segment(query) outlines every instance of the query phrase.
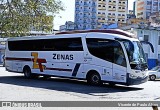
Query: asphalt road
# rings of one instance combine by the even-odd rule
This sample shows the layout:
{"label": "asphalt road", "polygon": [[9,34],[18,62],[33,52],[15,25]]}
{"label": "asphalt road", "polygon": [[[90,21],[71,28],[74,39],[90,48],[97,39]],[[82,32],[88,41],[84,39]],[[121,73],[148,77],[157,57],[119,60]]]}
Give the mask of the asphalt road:
{"label": "asphalt road", "polygon": [[[86,85],[88,84],[84,81],[71,80],[62,78],[56,78],[52,77],[51,79],[45,79],[41,78],[35,79],[24,79],[23,74],[7,72],[4,67],[0,67],[0,101],[160,101],[160,80],[153,81],[149,81],[146,83],[139,85],[132,86],[126,87],[128,86],[117,85],[113,87],[111,87],[107,84],[105,84],[101,86],[94,86]],[[151,108],[143,109],[145,108],[140,108],[140,110],[152,110]],[[119,108],[115,108],[115,110],[123,110],[125,109]],[[132,108],[127,109],[125,108],[127,110],[134,109],[132,110],[136,110],[138,109]],[[95,109],[97,108],[93,108],[93,110]],[[59,107],[57,110],[60,109]],[[61,108],[64,109],[66,108]],[[73,109],[75,108],[70,108]]]}

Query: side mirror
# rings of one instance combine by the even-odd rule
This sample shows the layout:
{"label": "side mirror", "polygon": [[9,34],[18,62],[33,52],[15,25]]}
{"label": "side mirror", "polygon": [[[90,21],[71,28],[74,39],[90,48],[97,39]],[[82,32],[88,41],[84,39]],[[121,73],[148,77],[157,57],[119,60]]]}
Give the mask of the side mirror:
{"label": "side mirror", "polygon": [[144,41],[140,41],[142,45],[143,44],[148,44],[150,47],[152,52],[154,53],[154,49],[153,45],[149,42]]}

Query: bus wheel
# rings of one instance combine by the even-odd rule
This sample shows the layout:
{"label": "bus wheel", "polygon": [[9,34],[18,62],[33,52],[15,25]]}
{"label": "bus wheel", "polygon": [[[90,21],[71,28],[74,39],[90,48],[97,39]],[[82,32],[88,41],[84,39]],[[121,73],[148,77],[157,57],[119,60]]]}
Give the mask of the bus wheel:
{"label": "bus wheel", "polygon": [[92,85],[98,85],[102,84],[101,81],[100,75],[97,73],[94,73],[90,74],[87,78],[87,82]]}
{"label": "bus wheel", "polygon": [[50,79],[51,77],[52,76],[45,75],[44,74],[43,79]]}
{"label": "bus wheel", "polygon": [[152,82],[153,81],[156,79],[156,76],[154,75],[150,75],[149,78]]}
{"label": "bus wheel", "polygon": [[115,83],[109,83],[109,86],[114,87],[115,85]]}
{"label": "bus wheel", "polygon": [[31,71],[29,67],[25,67],[23,71],[24,73],[24,77],[27,78],[32,78],[32,76]]}

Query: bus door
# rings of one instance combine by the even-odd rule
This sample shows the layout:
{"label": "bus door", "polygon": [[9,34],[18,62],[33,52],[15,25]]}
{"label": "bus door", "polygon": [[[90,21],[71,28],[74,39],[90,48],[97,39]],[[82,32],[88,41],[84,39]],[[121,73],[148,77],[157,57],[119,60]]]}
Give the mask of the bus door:
{"label": "bus door", "polygon": [[118,42],[117,41],[114,47],[114,54],[113,69],[113,80],[117,82],[126,82],[126,78],[127,66],[125,55],[120,43]]}

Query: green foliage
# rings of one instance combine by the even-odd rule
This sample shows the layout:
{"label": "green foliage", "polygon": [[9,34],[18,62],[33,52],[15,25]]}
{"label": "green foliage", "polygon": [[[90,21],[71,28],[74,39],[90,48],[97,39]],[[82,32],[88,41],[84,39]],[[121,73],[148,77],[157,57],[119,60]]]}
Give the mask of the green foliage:
{"label": "green foliage", "polygon": [[63,6],[61,1],[55,0],[0,0],[0,35],[3,37],[15,37],[19,36],[30,35],[30,31],[34,29],[33,28],[37,30],[35,31],[43,31],[48,32],[52,30],[53,25],[53,21],[55,14],[59,13],[59,11],[64,10]]}

